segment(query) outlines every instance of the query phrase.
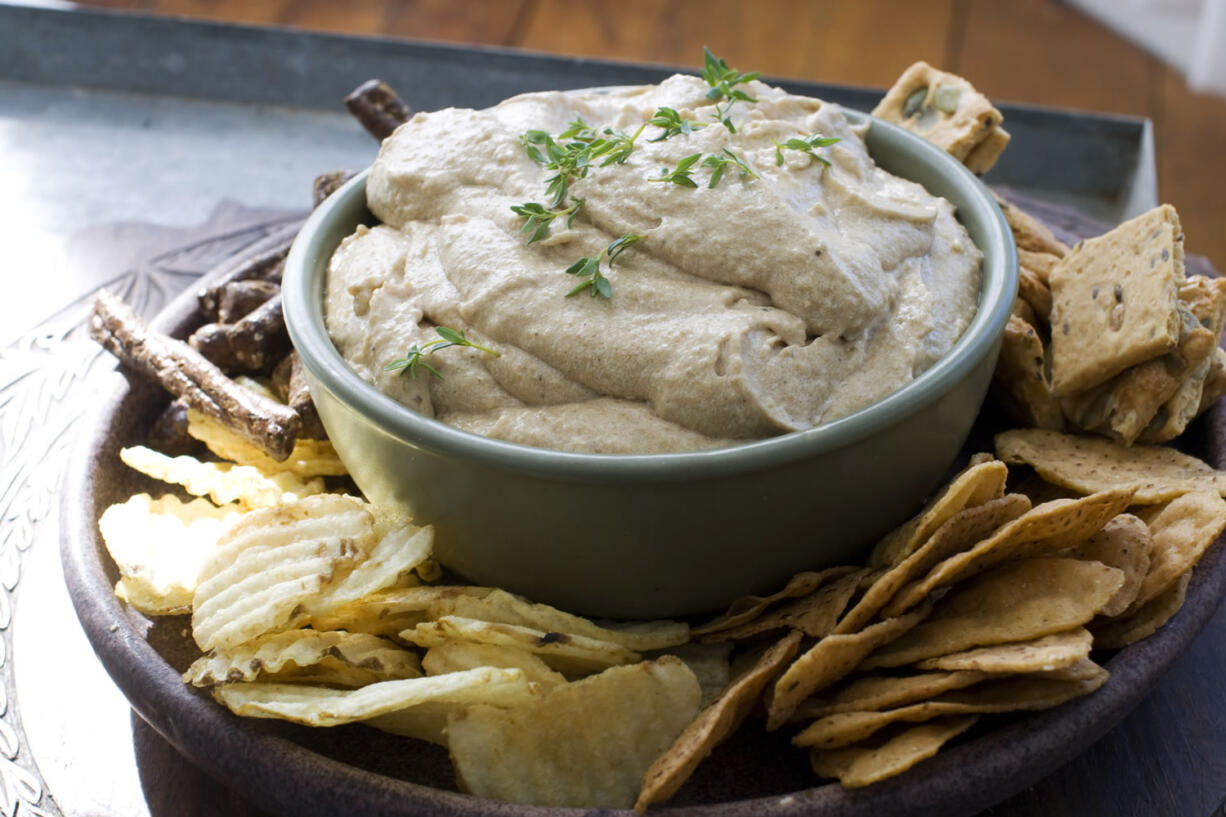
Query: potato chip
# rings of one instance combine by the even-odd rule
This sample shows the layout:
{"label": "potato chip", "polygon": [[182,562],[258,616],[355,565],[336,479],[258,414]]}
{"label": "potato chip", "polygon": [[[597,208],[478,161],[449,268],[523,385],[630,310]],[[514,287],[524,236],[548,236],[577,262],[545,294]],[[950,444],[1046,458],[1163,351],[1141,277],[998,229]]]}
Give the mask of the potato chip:
{"label": "potato chip", "polygon": [[822,637],[830,632],[863,580],[871,571],[866,568],[842,576],[819,587],[809,595],[776,607],[749,622],[704,637],[702,641],[731,640],[747,640],[772,630],[793,629],[813,637]]}
{"label": "potato chip", "polygon": [[836,713],[819,719],[793,738],[793,745],[827,750],[843,747],[866,739],[882,728],[898,722],[918,723],[945,716],[1039,710],[1050,708],[1093,692],[1107,680],[1107,670],[1102,670],[1095,678],[1083,681],[1068,681],[1026,677],[987,681],[969,688],[946,693],[928,701],[890,710]]}
{"label": "potato chip", "polygon": [[1007,564],[955,588],[936,604],[931,616],[913,629],[879,649],[862,663],[862,668],[894,667],[977,647],[1034,639],[1085,625],[1109,601],[1123,583],[1123,572],[1097,563],[1064,558],[1034,558]]}
{"label": "potato chip", "polygon": [[522,671],[526,679],[532,682],[547,685],[566,683],[566,677],[551,669],[536,655],[524,649],[514,647],[459,641],[446,641],[429,649],[421,663],[427,674],[434,675],[467,670],[481,667],[514,668]]}
{"label": "potato chip", "polygon": [[1140,589],[1127,612],[1133,612],[1157,597],[1173,585],[1198,562],[1205,551],[1218,537],[1226,526],[1226,502],[1216,493],[1195,492],[1183,495],[1144,515],[1152,538],[1152,552],[1149,570],[1142,581]]}
{"label": "potato chip", "polygon": [[165,615],[191,612],[192,598],[203,566],[222,534],[238,520],[237,506],[217,507],[202,498],[185,504],[172,494],[154,499],[143,493],[132,497],[124,503],[108,506],[99,519],[99,528],[108,551],[121,574],[115,592],[134,607],[147,615]]}
{"label": "potato chip", "polygon": [[903,586],[930,570],[933,566],[956,553],[962,552],[1030,509],[1030,502],[1025,496],[1010,494],[957,512],[936,529],[931,536],[908,556],[896,563],[868,588],[863,596],[832,631],[836,634],[852,633],[863,629]]}
{"label": "potato chip", "polygon": [[915,665],[921,670],[978,671],[1001,674],[1014,673],[1048,672],[1069,667],[1088,657],[1093,641],[1089,631],[1082,626],[1064,631],[1025,641],[1011,642],[942,655],[920,661]]}
{"label": "potato chip", "polygon": [[311,617],[326,617],[334,611],[380,591],[402,585],[406,582],[417,583],[412,571],[430,555],[433,543],[433,526],[422,527],[405,525],[388,532],[375,544],[367,557],[363,560],[346,576],[333,584],[318,598],[306,605]]}
{"label": "potato chip", "polygon": [[857,570],[851,566],[839,566],[816,572],[804,572],[797,574],[790,579],[782,590],[767,596],[748,596],[739,598],[733,601],[727,612],[706,624],[691,630],[691,636],[701,636],[742,625],[756,618],[777,601],[809,595],[823,584]]}
{"label": "potato chip", "polygon": [[382,682],[351,690],[338,690],[304,685],[254,682],[221,685],[213,689],[214,696],[234,713],[241,716],[282,719],[309,726],[335,726],[368,719],[428,703],[452,703],[466,706],[480,703],[492,709],[499,706],[520,706],[531,700],[534,694],[530,685],[518,669],[479,668],[468,671]]}
{"label": "potato chip", "polygon": [[780,677],[772,688],[768,700],[768,730],[776,730],[787,721],[800,703],[812,694],[829,686],[849,674],[868,655],[881,645],[889,643],[919,623],[931,610],[926,604],[902,616],[875,623],[856,633],[826,636],[795,660]]}
{"label": "potato chip", "polygon": [[298,670],[318,665],[328,659],[344,666],[363,670],[368,682],[417,677],[421,675],[421,665],[416,655],[392,642],[375,636],[342,632],[317,632],[313,630],[293,630],[262,636],[232,648],[212,651],[196,660],[182,677],[185,682],[200,687],[238,681],[254,681],[263,676],[280,673],[292,675]]}
{"label": "potato chip", "polygon": [[[1124,572],[1124,583],[1118,592],[1102,610],[1100,615],[1117,616],[1130,606],[1140,590],[1150,566],[1152,546],[1150,531],[1142,520],[1130,514],[1120,514],[1111,520],[1095,535],[1068,551],[1066,555],[1081,559],[1097,561]],[[1216,495],[1211,495],[1217,501],[1222,502]]]}
{"label": "potato chip", "polygon": [[492,588],[472,586],[414,586],[382,590],[330,610],[327,614],[312,613],[309,624],[316,630],[342,630],[397,637],[401,631],[413,628],[427,618],[427,611],[438,599],[456,595],[486,595]]}
{"label": "potato chip", "polygon": [[704,709],[667,750],[655,760],[647,771],[634,808],[641,813],[651,804],[665,801],[681,787],[705,757],[737,729],[761,694],[764,687],[796,654],[802,635],[799,631],[793,631],[765,651],[752,668],[729,685],[714,703]]}
{"label": "potato chip", "polygon": [[1179,611],[1183,604],[1191,574],[1187,572],[1172,585],[1128,615],[1108,621],[1094,629],[1095,647],[1103,649],[1118,649],[1147,637],[1164,625]]}
{"label": "potato chip", "polygon": [[1056,500],[1034,507],[967,551],[956,554],[939,563],[921,580],[912,583],[902,589],[885,609],[885,616],[897,615],[919,602],[937,589],[971,577],[1001,562],[1053,553],[1079,543],[1101,530],[1107,522],[1126,508],[1133,492],[1130,488],[1105,491],[1075,500]]}
{"label": "potato chip", "polygon": [[193,600],[192,634],[202,650],[235,646],[267,632],[292,629],[307,621],[306,606],[323,591],[334,575],[356,564],[374,544],[373,520],[364,503],[350,496],[323,494],[273,508],[248,512],[219,542],[203,569]]}
{"label": "potato chip", "polygon": [[534,805],[598,808],[628,808],[633,805],[647,768],[678,736],[697,713],[700,691],[692,672],[678,659],[666,656],[654,661],[613,668],[581,681],[547,689],[539,699],[527,705],[505,710],[479,705],[451,718],[446,731],[460,789],[477,796]]}
{"label": "potato chip", "polygon": [[906,729],[873,746],[857,746],[827,751],[817,749],[811,750],[811,766],[818,776],[838,778],[845,788],[863,787],[902,773],[921,761],[934,756],[945,743],[969,729],[977,721],[977,716],[963,716],[938,719]]}
{"label": "potato chip", "polygon": [[551,667],[565,673],[583,674],[601,671],[609,667],[637,662],[642,658],[639,654],[613,643],[579,635],[545,631],[523,626],[483,621],[456,616],[444,616],[435,620],[424,622],[400,634],[403,639],[423,647],[435,647],[449,640],[456,640],[521,648],[538,655]]}
{"label": "potato chip", "polygon": [[287,472],[303,477],[328,476],[343,476],[348,473],[330,441],[302,439],[297,440],[288,458],[283,461],[277,461],[231,430],[209,419],[194,409],[189,409],[187,432],[190,436],[201,441],[217,456],[243,466],[251,466],[268,475]]}
{"label": "potato chip", "polygon": [[237,501],[244,509],[271,507],[323,492],[324,486],[322,479],[301,480],[291,473],[282,473],[269,477],[253,467],[201,461],[188,456],[170,457],[142,446],[121,449],[120,458],[125,464],[146,475],[168,483],[182,485],[187,492],[195,496],[207,496],[220,506]]}
{"label": "potato chip", "polygon": [[934,698],[945,692],[963,688],[992,678],[992,674],[976,671],[938,671],[905,676],[868,675],[857,678],[832,694],[817,698],[810,698],[801,703],[792,718],[793,722],[812,720],[841,712],[880,711]]}
{"label": "potato chip", "polygon": [[732,678],[732,667],[730,661],[733,644],[729,642],[706,644],[691,642],[644,655],[646,658],[653,659],[665,654],[674,656],[683,661],[694,673],[699,683],[702,694],[700,705],[704,708],[718,698]]}
{"label": "potato chip", "polygon": [[1217,471],[1204,462],[1168,447],[1136,445],[1129,447],[1098,437],[1077,436],[1036,429],[1019,429],[996,434],[995,445],[999,456],[1008,463],[1023,463],[1031,466],[1048,482],[1073,489],[1084,494],[1120,488],[1136,488],[1132,502],[1140,504],[1160,503],[1192,491],[1226,492],[1226,474]]}
{"label": "potato chip", "polygon": [[430,618],[456,616],[484,621],[517,625],[547,632],[577,635],[620,645],[634,651],[655,650],[686,643],[689,639],[689,626],[683,622],[667,621],[642,622],[611,628],[602,627],[587,619],[564,612],[545,604],[535,604],[502,590],[494,590],[482,596],[460,595],[439,599],[430,609]]}
{"label": "potato chip", "polygon": [[868,564],[874,567],[887,567],[904,559],[925,542],[949,518],[962,509],[979,505],[1003,495],[1007,472],[1005,464],[995,460],[973,462],[952,480],[950,484],[915,517],[879,541],[872,552]]}

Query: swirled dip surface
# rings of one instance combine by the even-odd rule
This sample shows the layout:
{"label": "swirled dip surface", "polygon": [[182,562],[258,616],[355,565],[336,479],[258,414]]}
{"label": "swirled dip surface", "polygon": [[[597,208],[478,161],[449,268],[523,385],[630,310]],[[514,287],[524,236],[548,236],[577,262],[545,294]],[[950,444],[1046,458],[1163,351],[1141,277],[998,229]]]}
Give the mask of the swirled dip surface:
{"label": "swirled dip surface", "polygon": [[[570,229],[558,218],[547,240],[527,245],[512,204],[544,202],[548,171],[528,157],[519,136],[532,128],[560,134],[577,115],[592,127],[634,131],[662,105],[711,123],[713,107],[702,79],[676,75],[659,85],[608,93],[534,93],[512,98],[489,110],[450,109],[418,114],[385,141],[367,183],[368,205],[384,224],[347,237],[331,259],[326,296],[326,326],[341,353],[364,379],[416,411],[474,433],[539,447],[602,453],[672,452],[715,447],[813,427],[867,406],[910,381],[950,349],[977,309],[981,257],[947,201],[878,168],[837,106],[753,82],[746,88],[759,101],[735,105],[736,135],[719,124],[651,143],[658,130],[648,126],[625,164],[594,168],[570,190],[586,203]],[[616,237],[633,231],[647,236],[601,271],[611,280],[612,299],[564,295],[579,281],[562,272],[580,257],[595,257]],[[647,181],[692,153],[718,154],[728,147],[752,167],[758,178],[744,178],[730,165],[716,188],[708,189],[709,169],[695,166],[696,188]],[[437,340],[438,325],[465,331],[470,340],[501,352],[498,358],[464,346],[449,348],[424,358],[444,377],[386,372],[385,366],[415,345]],[[798,150],[785,150],[779,167],[774,142],[818,133],[843,139],[820,152],[829,167]]]}

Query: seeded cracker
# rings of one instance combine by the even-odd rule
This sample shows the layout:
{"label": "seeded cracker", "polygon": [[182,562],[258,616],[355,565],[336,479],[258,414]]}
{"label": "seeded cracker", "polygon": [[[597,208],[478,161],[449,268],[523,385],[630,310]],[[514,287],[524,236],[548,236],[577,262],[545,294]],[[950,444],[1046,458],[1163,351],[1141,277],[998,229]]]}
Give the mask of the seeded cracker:
{"label": "seeded cracker", "polygon": [[[937,70],[924,62],[917,62],[907,68],[872,112],[873,116],[895,123],[919,135],[962,161],[1002,123],[1003,117],[987,98],[961,77]],[[995,148],[997,156],[1003,147],[998,136],[976,160],[978,166],[991,165],[987,160]]]}
{"label": "seeded cracker", "polygon": [[1011,135],[1002,127],[998,125],[989,132],[978,145],[973,148],[963,161],[964,165],[973,173],[981,175],[990,171],[1011,140]]}
{"label": "seeded cracker", "polygon": [[1087,494],[1115,488],[1134,488],[1133,503],[1140,504],[1159,503],[1191,491],[1204,490],[1226,492],[1226,476],[1202,461],[1170,448],[1135,445],[1130,448],[1105,439],[1062,434],[1038,429],[1016,429],[995,436],[996,453],[1006,462],[1030,465],[1048,482]]}
{"label": "seeded cracker", "polygon": [[1182,323],[1178,309],[1178,292],[1184,281],[1182,233],[1175,209],[1166,204],[1129,221],[1102,236],[1088,240],[1064,258],[1051,272],[1052,318],[1053,390],[1059,395],[1069,395],[1097,386],[1125,369],[1175,349],[1180,339]]}
{"label": "seeded cracker", "polygon": [[1064,416],[1061,406],[1052,393],[1046,370],[1046,355],[1042,341],[1036,329],[1022,318],[1012,314],[1006,327],[998,360],[993,376],[993,392],[1017,422],[1026,426],[1058,430],[1064,428]]}

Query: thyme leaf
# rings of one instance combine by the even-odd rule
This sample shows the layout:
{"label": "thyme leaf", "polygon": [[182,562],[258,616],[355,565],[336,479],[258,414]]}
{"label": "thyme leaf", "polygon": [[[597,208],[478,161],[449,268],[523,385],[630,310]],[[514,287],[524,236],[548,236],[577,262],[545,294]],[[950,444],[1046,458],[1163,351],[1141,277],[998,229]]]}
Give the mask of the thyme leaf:
{"label": "thyme leaf", "polygon": [[[706,97],[717,103],[715,107],[715,119],[720,122],[732,133],[737,133],[729,112],[738,100],[753,103],[757,100],[741,89],[734,87],[758,79],[760,72],[743,73],[729,66],[724,59],[715,57],[708,48],[704,46],[704,65],[702,76],[710,87]],[[722,100],[728,100],[723,104],[719,104]]]}
{"label": "thyme leaf", "polygon": [[727,166],[731,164],[739,170],[741,178],[755,179],[759,176],[738,156],[725,147],[721,153],[708,155],[702,162],[703,166],[712,168],[711,176],[709,181],[708,188],[714,189],[721,179]]}
{"label": "thyme leaf", "polygon": [[617,257],[632,245],[644,239],[645,235],[634,233],[627,233],[613,241],[594,258],[582,257],[565,270],[566,274],[574,275],[583,280],[566,293],[567,298],[587,290],[592,297],[603,297],[611,300],[612,291],[610,282],[600,271],[600,263],[607,258],[609,267],[613,266]]}
{"label": "thyme leaf", "polygon": [[575,218],[584,205],[584,199],[572,196],[570,208],[549,209],[536,202],[528,202],[523,204],[511,206],[511,210],[518,215],[523,216],[526,220],[521,232],[529,235],[527,243],[531,244],[548,236],[551,224],[556,218],[565,217],[568,229],[572,224]]}
{"label": "thyme leaf", "polygon": [[675,168],[671,171],[667,168],[663,168],[659,177],[649,178],[649,182],[664,182],[692,188],[699,187],[692,177],[692,168],[702,156],[700,152],[680,159]]}
{"label": "thyme leaf", "polygon": [[815,153],[815,149],[829,146],[838,143],[842,139],[837,137],[825,137],[820,133],[816,133],[810,136],[799,138],[791,138],[785,141],[782,145],[778,142],[773,140],[776,150],[776,166],[782,166],[784,162],[783,149],[785,148],[799,151],[828,166],[832,165],[827,159]]}
{"label": "thyme leaf", "polygon": [[647,124],[662,129],[660,134],[647,141],[652,142],[659,142],[676,135],[688,135],[696,130],[704,128],[705,124],[682,117],[678,111],[670,107],[659,107]]}
{"label": "thyme leaf", "polygon": [[458,331],[446,326],[438,326],[435,330],[441,339],[421,344],[413,344],[407,352],[405,357],[391,361],[384,367],[385,371],[407,373],[414,379],[423,368],[441,380],[445,378],[437,369],[424,360],[425,357],[443,349],[454,346],[464,346],[477,349],[498,358],[501,353],[475,343],[468,339],[464,331]]}

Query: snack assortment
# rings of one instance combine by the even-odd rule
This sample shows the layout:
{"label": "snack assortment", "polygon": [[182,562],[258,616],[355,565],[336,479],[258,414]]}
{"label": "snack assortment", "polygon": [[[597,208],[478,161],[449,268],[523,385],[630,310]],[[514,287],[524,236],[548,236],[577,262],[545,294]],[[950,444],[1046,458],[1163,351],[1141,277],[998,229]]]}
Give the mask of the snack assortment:
{"label": "snack assortment", "polygon": [[[1220,334],[1226,295],[1217,279],[1184,276],[1177,215],[1162,207],[1072,250],[1026,213],[1004,203],[1023,264],[1021,295],[1006,334],[994,386],[1025,426],[996,436],[994,454],[977,454],[922,510],[878,542],[863,563],[801,572],[772,594],[739,599],[711,622],[596,622],[492,588],[449,583],[431,555],[433,529],[347,494],[346,470],[325,438],[279,320],[277,283],[284,246],[249,257],[199,294],[206,323],[186,344],[152,331],[115,297],[101,293],[90,322],[93,335],[134,373],[160,381],[175,398],[142,445],[121,450],[122,462],[165,485],[162,495],[138,494],[105,510],[98,525],[119,574],[115,593],[146,615],[187,615],[200,656],[182,676],[236,714],[322,727],[356,723],[448,747],[460,790],[509,802],[644,810],[675,795],[712,750],[742,727],[785,731],[819,776],[860,788],[907,771],[993,714],[1046,709],[1091,693],[1107,681],[1102,654],[1153,634],[1178,611],[1196,563],[1226,527],[1226,473],[1176,450],[1144,443],[1167,441],[1226,389]],[[965,81],[919,63],[907,71],[877,111],[929,137],[982,173],[1008,141],[998,112]],[[386,136],[409,110],[384,84],[367,82],[348,102],[376,135]],[[330,173],[316,182],[316,203],[346,177]],[[1066,435],[1065,427],[1107,435]]]}

